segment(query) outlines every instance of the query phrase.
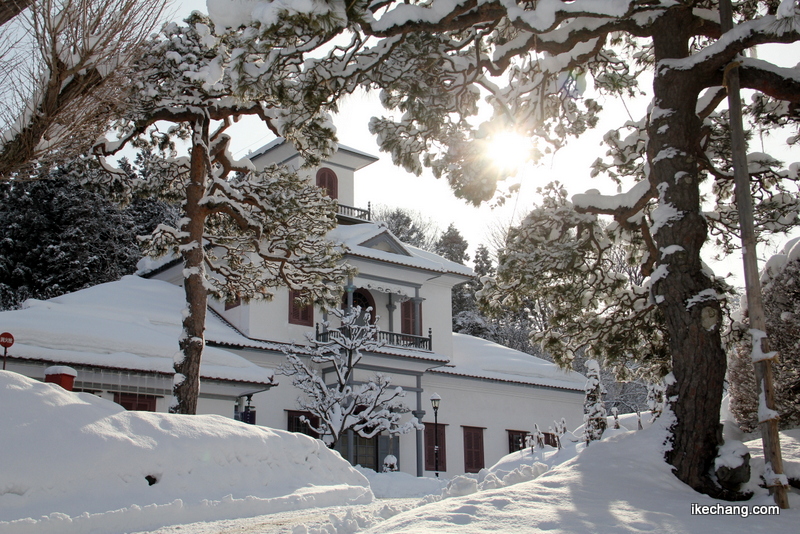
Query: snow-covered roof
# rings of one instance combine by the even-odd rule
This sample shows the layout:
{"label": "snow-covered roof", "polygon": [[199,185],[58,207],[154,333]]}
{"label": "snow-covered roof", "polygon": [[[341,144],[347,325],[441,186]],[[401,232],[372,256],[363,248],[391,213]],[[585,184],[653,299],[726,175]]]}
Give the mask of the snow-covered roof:
{"label": "snow-covered roof", "polygon": [[[328,239],[344,244],[349,255],[382,261],[435,272],[453,274],[468,277],[475,276],[471,268],[448,260],[438,255],[403,243],[385,227],[376,223],[362,223],[353,225],[340,225],[327,234]],[[378,248],[382,239],[389,246],[397,251],[389,251]]]}
{"label": "snow-covered roof", "polygon": [[[45,301],[29,299],[24,309],[0,312],[0,328],[13,334],[16,340],[8,356],[67,364],[164,373],[173,373],[173,357],[179,353],[178,343],[185,300],[183,289],[164,281],[127,276],[118,281],[99,285]],[[262,368],[240,356],[217,347],[206,346],[200,372],[202,378],[269,384],[273,383],[273,370]],[[206,338],[218,343],[239,346],[253,346],[253,342],[222,323],[218,318],[209,313],[206,323]]]}
{"label": "snow-covered roof", "polygon": [[[350,153],[360,160],[362,160],[358,168],[360,168],[378,160],[379,158],[375,156],[343,144],[337,144],[337,152],[342,153]],[[263,146],[255,150],[246,157],[251,160],[256,159],[273,150],[286,144],[286,139],[280,137],[275,139]],[[298,153],[292,148],[293,153],[292,157]]]}
{"label": "snow-covered roof", "polygon": [[450,366],[433,369],[432,372],[554,388],[583,391],[587,380],[584,376],[574,371],[564,371],[552,363],[537,357],[477,337],[453,333],[453,356]]}

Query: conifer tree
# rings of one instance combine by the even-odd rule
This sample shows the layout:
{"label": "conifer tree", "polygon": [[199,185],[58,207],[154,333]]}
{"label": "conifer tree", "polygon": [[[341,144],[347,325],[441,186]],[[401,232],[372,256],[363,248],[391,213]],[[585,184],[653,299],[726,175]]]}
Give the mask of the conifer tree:
{"label": "conifer tree", "polygon": [[587,381],[585,387],[584,418],[584,432],[585,442],[587,446],[593,441],[600,440],[607,426],[606,411],[602,398],[603,392],[603,388],[600,376],[600,368],[597,360],[588,360],[586,363],[586,373]]}
{"label": "conifer tree", "polygon": [[[226,300],[271,299],[275,287],[284,286],[301,292],[308,303],[334,303],[350,268],[337,264],[342,249],[325,240],[325,234],[335,226],[335,203],[319,189],[283,167],[272,166],[257,173],[250,160],[235,161],[229,151],[230,137],[224,132],[243,114],[258,117],[272,132],[291,140],[310,165],[318,163],[320,154],[333,150],[333,131],[326,115],[315,108],[307,109],[303,98],[290,88],[297,73],[292,56],[273,55],[271,64],[243,52],[255,37],[251,32],[234,31],[224,35],[217,34],[209,18],[195,11],[183,25],[169,24],[147,44],[145,52],[133,67],[134,83],[129,94],[129,113],[116,123],[116,140],[106,139],[96,145],[94,152],[101,157],[115,153],[128,144],[153,149],[157,154],[140,158],[139,175],[132,181],[124,171],[113,171],[104,186],[123,197],[145,192],[181,202],[182,217],[176,227],[160,225],[146,243],[151,255],[173,254],[182,259],[187,308],[179,344],[181,351],[174,363],[173,402],[171,412],[196,414],[208,296]],[[255,68],[269,68],[272,78],[267,82],[250,86],[250,99],[237,98],[232,87]],[[246,56],[255,63],[243,73],[232,65],[232,57]],[[189,141],[189,154],[178,158],[176,140]],[[172,123],[165,131],[154,126],[160,122]]]}

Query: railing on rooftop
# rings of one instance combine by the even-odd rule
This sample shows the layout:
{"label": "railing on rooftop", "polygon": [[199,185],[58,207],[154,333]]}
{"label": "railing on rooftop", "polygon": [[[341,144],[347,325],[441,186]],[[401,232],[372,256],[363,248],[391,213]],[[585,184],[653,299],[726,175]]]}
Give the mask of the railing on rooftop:
{"label": "railing on rooftop", "polygon": [[[376,334],[377,340],[388,346],[432,351],[432,331],[430,328],[427,337],[386,331],[378,331]],[[339,329],[332,329],[325,331],[320,331],[317,324],[316,340],[324,343],[343,335]]]}
{"label": "railing on rooftop", "polygon": [[371,206],[368,202],[368,209],[357,208],[341,204],[338,205],[338,214],[345,217],[369,221],[371,221]]}

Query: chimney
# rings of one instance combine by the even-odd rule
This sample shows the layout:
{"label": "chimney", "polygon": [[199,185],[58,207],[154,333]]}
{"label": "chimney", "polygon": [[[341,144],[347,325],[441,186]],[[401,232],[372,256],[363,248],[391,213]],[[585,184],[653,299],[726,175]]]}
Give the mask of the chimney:
{"label": "chimney", "polygon": [[77,374],[76,370],[67,366],[52,366],[45,369],[45,383],[53,383],[58,385],[68,391],[72,391],[73,389],[74,381]]}

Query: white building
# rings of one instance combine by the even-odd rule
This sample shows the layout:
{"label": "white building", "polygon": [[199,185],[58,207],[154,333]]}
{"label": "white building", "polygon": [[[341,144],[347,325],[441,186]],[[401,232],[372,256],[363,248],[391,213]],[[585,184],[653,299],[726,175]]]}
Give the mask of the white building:
{"label": "white building", "polygon": [[[395,437],[381,436],[369,440],[353,435],[340,441],[342,455],[366,467],[380,468],[385,455],[397,456],[400,470],[417,475],[434,475],[434,441],[440,445],[439,470],[445,477],[480,470],[521,445],[535,423],[544,430],[563,417],[571,428],[582,423],[584,376],[565,372],[542,360],[477,338],[452,333],[451,288],[471,277],[471,269],[401,242],[384,227],[371,221],[369,210],[353,207],[355,174],[377,158],[346,147],[342,148],[318,169],[301,171],[340,201],[339,225],[329,237],[346,245],[346,261],[358,269],[347,285],[343,305],[371,306],[378,316],[382,348],[365,356],[356,381],[378,372],[392,376],[392,384],[402,386],[413,415],[425,424],[425,430]],[[33,305],[25,310],[0,313],[0,330],[12,332],[18,340],[9,352],[9,369],[42,379],[46,365],[69,364],[79,372],[74,387],[129,403],[129,407],[166,410],[172,358],[176,352],[183,303],[181,265],[173,261],[144,273],[150,280],[132,277]],[[290,343],[303,344],[307,335],[320,331],[318,324],[329,318],[319,309],[298,306],[289,290],[278,290],[272,302],[229,303],[211,302],[206,337],[208,345],[201,370],[200,412],[255,417],[256,424],[305,432],[296,403],[299,393],[288,377],[272,376],[272,370],[286,361],[281,348]],[[290,145],[279,140],[266,146],[250,157],[257,167],[276,162],[300,168],[300,158]],[[436,426],[429,398],[434,392],[442,397]]]}

